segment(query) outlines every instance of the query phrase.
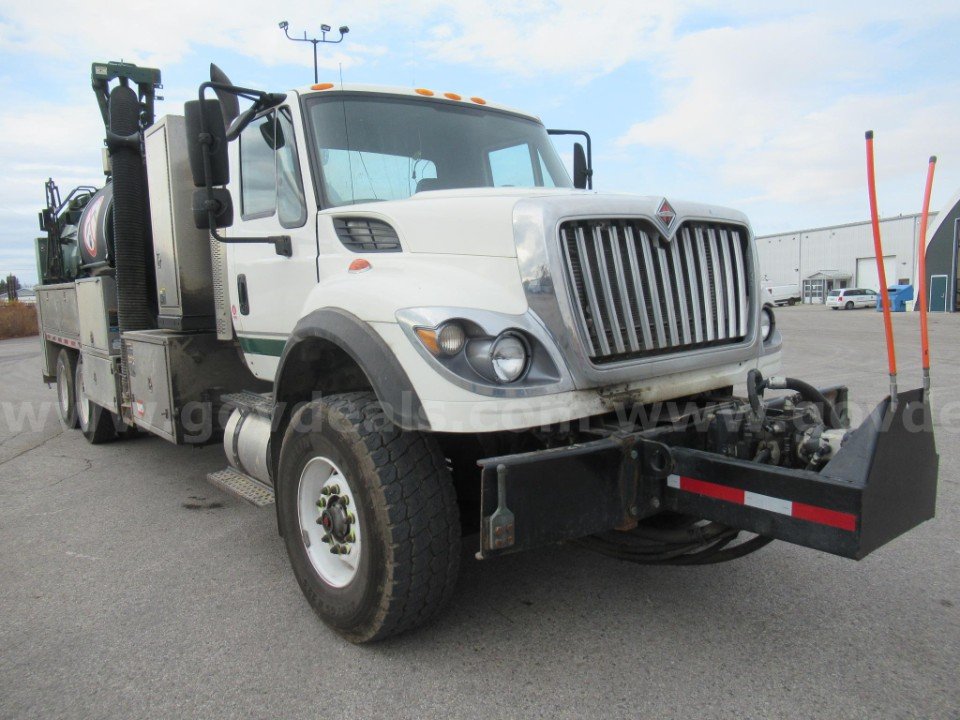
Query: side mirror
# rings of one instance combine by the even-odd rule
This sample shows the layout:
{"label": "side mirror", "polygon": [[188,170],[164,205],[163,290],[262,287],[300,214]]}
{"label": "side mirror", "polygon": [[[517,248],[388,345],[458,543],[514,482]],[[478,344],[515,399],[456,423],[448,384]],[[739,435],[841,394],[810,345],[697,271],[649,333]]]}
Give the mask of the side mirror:
{"label": "side mirror", "polygon": [[[219,88],[214,88],[214,91],[221,104],[224,126],[228,126],[236,118],[239,113],[239,101],[236,95]],[[229,86],[232,84],[228,76],[216,65],[211,62],[210,69],[210,78],[211,82]]]}
{"label": "side mirror", "polygon": [[233,210],[230,192],[225,188],[214,188],[212,192],[213,200],[208,199],[206,188],[201,188],[194,191],[192,206],[195,226],[199,229],[210,230],[229,227],[233,224]]}
{"label": "side mirror", "polygon": [[[199,100],[187,101],[184,106],[188,154],[194,185],[200,187],[225,185],[229,183],[228,145],[220,102],[217,99],[204,100],[202,107]],[[204,153],[209,154],[210,168],[210,177],[206,176],[204,165]],[[206,143],[201,137],[203,127],[208,137]]]}
{"label": "side mirror", "polygon": [[573,147],[573,182],[576,189],[587,189],[588,170],[584,146],[580,143],[575,143]]}

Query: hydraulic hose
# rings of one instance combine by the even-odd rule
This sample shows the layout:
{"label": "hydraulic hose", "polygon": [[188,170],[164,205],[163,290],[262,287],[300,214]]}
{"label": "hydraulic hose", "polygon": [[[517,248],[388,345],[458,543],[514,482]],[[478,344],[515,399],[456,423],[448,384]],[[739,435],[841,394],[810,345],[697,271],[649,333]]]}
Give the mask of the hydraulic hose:
{"label": "hydraulic hose", "polygon": [[821,406],[823,410],[825,423],[832,429],[843,429],[843,425],[834,406],[818,389],[806,382],[795,378],[788,377],[784,379],[784,388],[798,392],[807,400]]}
{"label": "hydraulic hose", "polygon": [[[806,400],[819,405],[823,410],[825,423],[832,429],[843,429],[843,424],[834,406],[818,389],[806,382],[796,378],[787,377],[778,381],[775,389],[789,389],[799,393]],[[747,387],[748,399],[755,414],[761,418],[764,414],[762,395],[764,390],[771,386],[771,380],[763,378],[759,370],[751,369],[747,377]]]}

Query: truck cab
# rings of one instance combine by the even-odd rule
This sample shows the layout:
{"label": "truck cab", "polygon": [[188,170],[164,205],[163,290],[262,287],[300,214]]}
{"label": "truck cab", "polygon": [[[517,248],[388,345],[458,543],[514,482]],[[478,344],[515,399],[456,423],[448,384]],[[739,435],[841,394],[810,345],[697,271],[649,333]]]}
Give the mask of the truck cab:
{"label": "truck cab", "polygon": [[[745,216],[734,211],[660,198],[595,193],[575,188],[544,126],[533,116],[481,100],[428,91],[325,84],[288,93],[285,102],[253,118],[230,147],[231,185],[235,222],[225,235],[290,236],[293,253],[279,256],[269,245],[228,245],[230,315],[249,370],[264,380],[274,380],[290,336],[304,333],[310,314],[339,311],[374,333],[405,370],[404,388],[424,410],[420,420],[396,419],[442,432],[477,432],[521,429],[604,413],[611,395],[651,402],[715,390],[744,380],[749,369],[776,370],[780,335],[761,336],[753,241]],[[501,377],[484,353],[505,333],[519,339],[523,355],[517,377]],[[444,327],[470,348],[465,356],[424,343],[426,329]]]}

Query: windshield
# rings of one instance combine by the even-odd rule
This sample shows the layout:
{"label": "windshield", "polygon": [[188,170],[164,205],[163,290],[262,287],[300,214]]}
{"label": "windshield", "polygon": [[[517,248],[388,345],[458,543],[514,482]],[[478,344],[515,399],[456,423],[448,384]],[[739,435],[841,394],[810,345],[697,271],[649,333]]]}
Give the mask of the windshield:
{"label": "windshield", "polygon": [[306,101],[307,122],[322,177],[322,193],[326,207],[373,201],[405,199],[417,192],[442,189],[490,187],[569,187],[573,186],[544,127],[538,122],[487,108],[393,96],[365,96],[310,98]]}

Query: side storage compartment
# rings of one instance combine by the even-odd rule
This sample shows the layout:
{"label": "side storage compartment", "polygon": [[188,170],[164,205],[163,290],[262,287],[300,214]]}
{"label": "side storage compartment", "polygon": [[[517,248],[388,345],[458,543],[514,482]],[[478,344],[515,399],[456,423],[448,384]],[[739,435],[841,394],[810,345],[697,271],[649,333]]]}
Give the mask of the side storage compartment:
{"label": "side storage compartment", "polygon": [[222,395],[245,390],[263,390],[268,388],[250,374],[233,344],[218,341],[215,333],[181,333],[164,330],[148,330],[124,333],[132,406],[131,418],[139,427],[177,444],[204,444],[220,440],[229,412],[223,409]]}
{"label": "side storage compartment", "polygon": [[145,149],[148,185],[152,207],[167,209],[150,213],[154,247],[160,327],[179,331],[216,329],[209,233],[194,226],[192,207],[193,186],[186,145],[185,121],[182,116],[165,115],[145,132]]}
{"label": "side storage compartment", "polygon": [[71,282],[37,287],[36,291],[41,340],[43,351],[43,377],[48,382],[53,382],[56,370],[56,359],[61,345],[80,350],[80,340],[76,285]]}
{"label": "side storage compartment", "polygon": [[84,392],[91,401],[107,409],[116,414],[120,414],[120,400],[121,396],[120,381],[119,355],[111,356],[99,353],[84,347],[82,352],[83,364],[83,382]]}
{"label": "side storage compartment", "polygon": [[103,355],[120,355],[120,340],[117,313],[117,300],[115,279],[105,275],[79,280],[76,284],[76,291],[79,314],[79,326],[80,340],[84,350],[90,350]]}

